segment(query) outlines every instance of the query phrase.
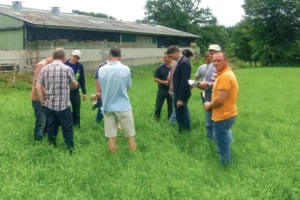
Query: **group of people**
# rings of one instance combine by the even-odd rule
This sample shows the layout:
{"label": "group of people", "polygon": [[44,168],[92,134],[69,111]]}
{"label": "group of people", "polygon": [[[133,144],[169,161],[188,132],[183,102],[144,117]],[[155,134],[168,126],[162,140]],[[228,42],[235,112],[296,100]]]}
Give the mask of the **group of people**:
{"label": "group of people", "polygon": [[214,44],[209,46],[208,52],[205,56],[205,60],[206,64],[200,66],[195,75],[194,81],[191,80],[191,65],[190,60],[194,54],[188,49],[181,51],[176,46],[170,46],[163,57],[164,63],[156,68],[154,75],[154,81],[158,83],[158,90],[156,100],[154,115],[156,119],[160,119],[162,106],[165,100],[167,101],[169,124],[177,123],[179,128],[179,133],[191,132],[190,111],[188,104],[191,94],[191,89],[195,87],[201,89],[200,96],[205,112],[205,117],[207,137],[215,142],[217,147],[217,151],[220,157],[221,163],[225,165],[230,164],[232,160],[230,150],[230,145],[232,141],[232,137],[231,128],[235,121],[237,113],[236,105],[238,94],[238,85],[237,80],[229,65],[228,59],[225,53],[221,51],[221,46]]}
{"label": "group of people", "polygon": [[[231,163],[230,144],[232,140],[232,134],[230,129],[234,122],[237,114],[236,103],[238,92],[238,86],[236,78],[229,65],[227,56],[218,45],[210,45],[205,65],[200,66],[195,76],[196,81],[201,80],[195,85],[190,82],[192,68],[190,61],[194,54],[189,50],[180,51],[178,47],[174,46],[169,47],[163,57],[164,63],[157,68],[154,75],[154,81],[158,83],[158,89],[154,114],[157,120],[161,117],[161,111],[164,101],[167,100],[168,108],[168,118],[170,124],[178,124],[179,133],[191,132],[190,113],[188,103],[191,96],[191,88],[196,87],[202,90],[201,97],[205,113],[206,128],[208,138],[215,141],[222,165]],[[83,65],[79,62],[81,55],[80,50],[74,50],[69,60],[66,60],[66,54],[63,48],[59,48],[54,51],[52,56],[42,61],[36,65],[31,98],[36,120],[34,132],[34,140],[43,140],[44,132],[48,132],[48,140],[50,144],[56,145],[56,137],[58,133],[58,126],[61,125],[64,138],[68,150],[72,153],[74,148],[73,133],[73,126],[80,128],[80,105],[81,101],[80,90],[83,92],[82,100],[86,100],[86,93],[84,71]],[[131,84],[130,68],[121,63],[121,49],[117,47],[112,47],[109,52],[108,60],[100,64],[96,72],[95,81],[97,101],[96,108],[98,108],[95,124],[104,118],[105,137],[108,137],[108,150],[115,153],[117,149],[116,141],[118,128],[122,129],[128,140],[129,150],[136,151],[137,147],[135,140],[135,128],[132,110],[128,95]]]}

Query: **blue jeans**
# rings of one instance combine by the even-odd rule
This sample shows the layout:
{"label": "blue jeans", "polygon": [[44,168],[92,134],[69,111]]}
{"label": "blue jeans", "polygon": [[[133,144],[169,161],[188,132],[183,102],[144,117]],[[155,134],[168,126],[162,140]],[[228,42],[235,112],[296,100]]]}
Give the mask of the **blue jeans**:
{"label": "blue jeans", "polygon": [[43,110],[47,118],[49,124],[48,141],[51,145],[52,144],[56,146],[56,137],[58,133],[58,127],[59,123],[61,124],[62,128],[62,130],[66,146],[70,150],[74,148],[73,133],[73,119],[72,115],[71,108],[69,107],[64,110],[60,111],[55,111],[50,109],[46,107],[43,107]]}
{"label": "blue jeans", "polygon": [[223,165],[226,165],[231,163],[232,161],[230,150],[230,145],[232,141],[232,134],[231,130],[230,130],[236,119],[236,116],[235,116],[228,119],[221,121],[214,121],[213,124],[215,135],[216,142],[217,146],[217,151],[220,157],[220,160]]}
{"label": "blue jeans", "polygon": [[96,122],[95,120],[96,123],[100,122],[103,118],[103,115],[101,107],[98,107],[98,109],[96,117]]}
{"label": "blue jeans", "polygon": [[183,133],[181,132],[186,131],[190,132],[191,130],[190,120],[188,104],[188,100],[184,101],[183,100],[184,105],[179,107],[177,107],[177,102],[178,100],[175,96],[174,106],[175,106],[177,122],[179,127],[179,133]]}
{"label": "blue jeans", "polygon": [[177,123],[176,113],[175,104],[176,104],[175,101],[175,97],[174,93],[170,93],[171,99],[172,97],[173,104],[173,108],[171,116],[169,119],[169,124],[173,125]]}
{"label": "blue jeans", "polygon": [[213,124],[212,115],[212,111],[205,111],[205,117],[206,125],[207,137],[211,140],[215,140],[214,135]]}
{"label": "blue jeans", "polygon": [[35,123],[34,134],[34,139],[37,140],[43,140],[43,133],[45,128],[46,122],[46,117],[44,113],[43,114],[42,109],[40,101],[32,101],[32,106],[34,110],[35,119],[36,119]]}

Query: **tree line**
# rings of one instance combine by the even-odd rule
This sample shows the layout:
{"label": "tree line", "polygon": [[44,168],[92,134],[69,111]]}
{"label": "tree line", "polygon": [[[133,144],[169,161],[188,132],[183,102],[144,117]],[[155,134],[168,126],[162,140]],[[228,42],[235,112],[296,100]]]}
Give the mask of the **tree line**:
{"label": "tree line", "polygon": [[[300,0],[244,0],[243,8],[246,13],[242,20],[232,27],[225,27],[218,24],[218,21],[209,8],[201,8],[201,0],[147,0],[145,7],[145,16],[142,20],[143,23],[150,23],[154,21],[160,25],[195,34],[202,37],[197,40],[197,44],[200,49],[201,56],[205,54],[209,44],[219,44],[227,53],[231,57],[236,57],[246,62],[252,63],[260,62],[262,66],[291,65],[300,65]],[[106,19],[108,16],[104,14]]]}

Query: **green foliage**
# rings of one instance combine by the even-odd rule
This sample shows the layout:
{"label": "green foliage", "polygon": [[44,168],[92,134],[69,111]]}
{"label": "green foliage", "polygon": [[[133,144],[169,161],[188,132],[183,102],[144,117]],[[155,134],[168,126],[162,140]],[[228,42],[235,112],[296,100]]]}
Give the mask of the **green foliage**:
{"label": "green foliage", "polygon": [[197,40],[198,47],[199,46],[200,47],[201,55],[205,55],[205,54],[207,51],[210,44],[217,44],[221,46],[222,50],[227,51],[229,50],[229,35],[226,28],[223,26],[202,26],[204,27],[199,27],[199,31],[198,29],[199,35],[202,37]]}
{"label": "green foliage", "polygon": [[117,19],[111,16],[109,16],[103,13],[101,13],[87,12],[76,10],[72,10],[72,14],[73,13],[81,15],[91,16],[96,17],[102,18]]}
{"label": "green foliage", "polygon": [[[300,196],[300,189],[299,116],[295,109],[299,102],[300,89],[287,86],[300,84],[299,78],[300,74],[299,70],[294,68],[264,68],[235,70],[239,83],[240,93],[238,103],[239,114],[236,122],[232,129],[234,141],[231,147],[233,155],[233,165],[228,168],[221,168],[214,144],[208,141],[205,131],[204,113],[199,95],[199,90],[193,89],[193,94],[189,102],[192,122],[192,131],[190,135],[179,135],[176,128],[169,127],[167,123],[167,110],[165,105],[162,111],[162,119],[158,123],[152,117],[157,89],[157,84],[153,82],[154,67],[132,68],[135,74],[132,80],[133,86],[129,93],[134,115],[138,148],[138,153],[128,153],[127,142],[120,130],[118,140],[118,151],[114,156],[107,153],[107,139],[104,135],[103,123],[93,126],[96,112],[91,110],[91,103],[87,101],[81,103],[81,129],[76,129],[74,134],[76,151],[73,156],[69,156],[66,150],[60,129],[58,137],[58,147],[54,148],[45,142],[33,142],[34,115],[29,96],[29,91],[17,90],[1,90],[0,106],[0,178],[1,191],[0,199],[102,199],[218,199],[228,199],[232,200],[249,199],[280,200],[298,200]],[[96,90],[93,77],[87,77],[87,90],[91,92]],[[193,66],[194,73],[198,66]]]}
{"label": "green foliage", "polygon": [[259,58],[263,65],[279,65],[291,63],[300,63],[299,39],[300,35],[299,29],[300,25],[300,15],[299,0],[267,0],[263,1],[259,0],[245,0],[245,4],[243,6],[245,10],[246,20],[249,25],[247,31],[250,36],[250,41],[247,41],[252,49],[252,57]]}
{"label": "green foliage", "polygon": [[216,24],[216,18],[212,14],[209,8],[204,9],[199,7],[201,0],[147,0],[145,8],[146,9],[145,16],[145,20],[149,22],[152,21],[156,21],[158,24],[172,28],[183,31],[195,33],[194,31],[195,27],[199,27],[199,25],[207,25]]}

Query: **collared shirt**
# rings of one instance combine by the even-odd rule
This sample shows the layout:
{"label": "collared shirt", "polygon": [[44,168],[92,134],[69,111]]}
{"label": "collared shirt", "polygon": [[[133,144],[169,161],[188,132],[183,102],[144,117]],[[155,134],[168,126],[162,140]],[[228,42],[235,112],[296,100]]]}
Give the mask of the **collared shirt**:
{"label": "collared shirt", "polygon": [[212,109],[212,120],[215,121],[222,121],[230,118],[237,115],[237,109],[236,104],[239,90],[237,80],[235,75],[232,71],[230,67],[225,68],[225,69],[218,73],[216,80],[213,87],[212,99],[213,101],[216,97],[217,99],[218,92],[219,90],[223,90],[228,92],[227,96],[222,106],[217,108]]}
{"label": "collared shirt", "polygon": [[173,78],[173,76],[177,66],[177,62],[175,61],[173,61],[171,66],[169,76],[170,80],[169,93],[174,94]]}
{"label": "collared shirt", "polygon": [[[207,82],[211,82],[213,83],[215,81],[217,74],[214,67],[213,63],[210,63],[207,68],[206,72],[203,78],[203,80]],[[212,97],[212,87],[210,86],[204,90],[204,100],[207,101],[211,101]]]}
{"label": "collared shirt", "polygon": [[176,60],[177,64],[183,56],[183,55],[178,59]]}
{"label": "collared shirt", "polygon": [[75,82],[73,70],[68,66],[64,64],[59,60],[54,60],[53,62],[42,69],[38,78],[37,82],[45,86],[46,90],[46,97],[45,106],[51,110],[60,111],[64,110],[69,107],[70,85],[71,83]]}
{"label": "collared shirt", "polygon": [[[31,93],[30,98],[32,101],[39,101],[36,90],[36,86],[37,80],[42,69],[44,67],[49,63],[48,60],[50,58],[47,58],[41,61],[37,64],[36,64],[34,72],[34,77],[33,82],[32,89]],[[44,91],[44,88],[43,89]]]}
{"label": "collared shirt", "polygon": [[103,106],[103,112],[119,112],[128,111],[132,109],[129,101],[128,90],[131,86],[131,82],[130,69],[128,66],[124,65],[119,61],[108,61],[106,65],[100,68],[98,72],[98,76],[101,89]]}
{"label": "collared shirt", "polygon": [[196,77],[200,79],[201,80],[203,80],[206,73],[208,69],[209,65],[210,64],[204,64],[200,66],[198,67],[200,68],[198,68],[196,73],[195,76]]}

